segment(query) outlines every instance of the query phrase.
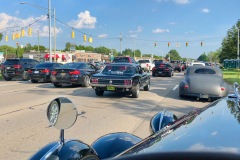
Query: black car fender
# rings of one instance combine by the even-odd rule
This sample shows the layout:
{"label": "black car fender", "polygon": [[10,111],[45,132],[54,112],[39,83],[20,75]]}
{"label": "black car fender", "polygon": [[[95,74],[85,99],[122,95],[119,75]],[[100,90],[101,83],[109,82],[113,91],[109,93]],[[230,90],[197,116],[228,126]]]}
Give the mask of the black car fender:
{"label": "black car fender", "polygon": [[133,77],[132,78],[132,85],[135,86],[138,84],[140,84],[140,76],[135,76]]}
{"label": "black car fender", "polygon": [[91,147],[95,150],[97,154],[100,159],[104,159],[113,157],[128,149],[136,144],[142,140],[142,139],[134,135],[128,133],[122,132],[116,132],[118,133],[113,133],[105,135],[101,137],[92,143]]}

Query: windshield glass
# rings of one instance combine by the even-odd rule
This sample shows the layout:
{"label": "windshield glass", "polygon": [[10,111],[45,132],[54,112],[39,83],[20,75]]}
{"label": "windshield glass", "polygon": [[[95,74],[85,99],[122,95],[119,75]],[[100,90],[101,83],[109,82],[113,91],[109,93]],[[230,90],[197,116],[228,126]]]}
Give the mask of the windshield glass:
{"label": "windshield glass", "polygon": [[142,63],[150,63],[150,61],[148,60],[140,60],[137,62]]}
{"label": "windshield glass", "polygon": [[75,68],[79,69],[83,69],[85,66],[85,64],[83,63],[69,63],[65,64],[59,67],[59,68],[66,69],[75,69]]}
{"label": "windshield glass", "polygon": [[11,65],[18,64],[19,60],[6,60],[4,63],[4,65]]}
{"label": "windshield glass", "polygon": [[119,75],[131,75],[135,74],[135,67],[131,66],[123,66],[125,65],[118,66],[114,66],[108,65],[110,66],[106,66],[102,72],[104,74]]}
{"label": "windshield glass", "polygon": [[34,68],[41,68],[48,67],[46,68],[53,66],[53,63],[41,63],[43,64],[39,64]]}

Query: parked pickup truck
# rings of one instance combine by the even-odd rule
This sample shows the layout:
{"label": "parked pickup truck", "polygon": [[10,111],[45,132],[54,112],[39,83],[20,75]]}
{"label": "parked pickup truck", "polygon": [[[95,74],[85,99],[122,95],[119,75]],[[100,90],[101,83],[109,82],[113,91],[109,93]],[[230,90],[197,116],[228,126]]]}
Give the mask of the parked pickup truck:
{"label": "parked pickup truck", "polygon": [[153,62],[149,59],[141,59],[139,60],[138,61],[139,65],[140,63],[141,68],[145,69],[143,70],[146,71],[151,71],[154,66],[155,66]]}

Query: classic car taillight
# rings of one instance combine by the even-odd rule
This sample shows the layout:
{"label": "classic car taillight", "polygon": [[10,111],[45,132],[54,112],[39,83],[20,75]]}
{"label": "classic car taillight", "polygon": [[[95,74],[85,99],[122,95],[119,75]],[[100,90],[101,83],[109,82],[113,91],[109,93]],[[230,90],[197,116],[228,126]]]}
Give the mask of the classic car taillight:
{"label": "classic car taillight", "polygon": [[57,73],[57,71],[52,71],[51,73],[52,75],[56,75]]}
{"label": "classic car taillight", "polygon": [[79,75],[80,73],[80,71],[79,70],[75,70],[73,71],[69,71],[69,74],[72,75]]}
{"label": "classic car taillight", "polygon": [[41,73],[49,73],[51,71],[48,69],[43,69],[45,70],[41,70]]}
{"label": "classic car taillight", "polygon": [[132,80],[124,80],[124,85],[131,85],[132,84]]}
{"label": "classic car taillight", "polygon": [[189,88],[189,85],[185,84],[187,85],[184,85],[184,88]]}
{"label": "classic car taillight", "polygon": [[146,66],[147,67],[150,65],[147,63]]}
{"label": "classic car taillight", "polygon": [[226,89],[223,87],[221,87],[221,91],[224,91]]}
{"label": "classic car taillight", "polygon": [[28,74],[31,74],[32,72],[33,71],[29,69],[28,72]]}
{"label": "classic car taillight", "polygon": [[21,65],[14,65],[14,68],[18,69],[22,67]]}
{"label": "classic car taillight", "polygon": [[91,82],[97,84],[98,83],[98,79],[94,78],[93,79],[92,77]]}
{"label": "classic car taillight", "polygon": [[155,66],[153,69],[152,67],[152,71],[156,70]]}

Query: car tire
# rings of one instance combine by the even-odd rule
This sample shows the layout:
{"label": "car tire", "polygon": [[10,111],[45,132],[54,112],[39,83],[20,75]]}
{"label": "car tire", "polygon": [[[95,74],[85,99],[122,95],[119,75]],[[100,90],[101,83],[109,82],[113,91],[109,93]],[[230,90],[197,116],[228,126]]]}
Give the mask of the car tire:
{"label": "car tire", "polygon": [[138,98],[140,94],[140,87],[138,83],[136,86],[133,86],[132,91],[132,97],[134,98]]}
{"label": "car tire", "polygon": [[56,88],[60,88],[62,85],[57,83],[53,83],[53,84]]}
{"label": "car tire", "polygon": [[90,85],[90,79],[88,75],[87,74],[84,78],[83,85],[81,86],[85,87],[89,87]]}
{"label": "car tire", "polygon": [[178,71],[180,74],[181,70],[181,69],[179,69]]}
{"label": "car tire", "polygon": [[95,94],[98,96],[103,96],[104,92],[103,90],[99,89],[95,89]]}
{"label": "car tire", "polygon": [[33,83],[37,83],[39,81],[37,80],[32,79],[31,82]]}
{"label": "car tire", "polygon": [[155,75],[156,74],[152,73],[152,76],[155,77]]}
{"label": "car tire", "polygon": [[168,76],[168,77],[172,77],[172,73],[170,72]]}
{"label": "car tire", "polygon": [[10,77],[4,77],[6,76],[2,77],[5,79],[3,80],[10,81],[13,79]]}
{"label": "car tire", "polygon": [[24,71],[22,76],[22,80],[25,81],[29,80],[28,77],[28,72],[26,71]]}
{"label": "car tire", "polygon": [[149,91],[150,89],[150,80],[146,86],[144,86],[144,91]]}

